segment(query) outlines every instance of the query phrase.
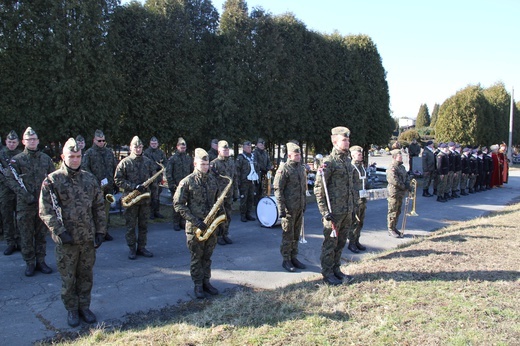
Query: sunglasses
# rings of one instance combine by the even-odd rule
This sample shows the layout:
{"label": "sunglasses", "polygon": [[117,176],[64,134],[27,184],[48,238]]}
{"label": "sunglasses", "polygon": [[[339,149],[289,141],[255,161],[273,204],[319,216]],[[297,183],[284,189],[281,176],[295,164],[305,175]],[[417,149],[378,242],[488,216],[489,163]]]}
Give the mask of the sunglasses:
{"label": "sunglasses", "polygon": [[98,143],[102,143],[106,141],[104,140],[97,140]]}

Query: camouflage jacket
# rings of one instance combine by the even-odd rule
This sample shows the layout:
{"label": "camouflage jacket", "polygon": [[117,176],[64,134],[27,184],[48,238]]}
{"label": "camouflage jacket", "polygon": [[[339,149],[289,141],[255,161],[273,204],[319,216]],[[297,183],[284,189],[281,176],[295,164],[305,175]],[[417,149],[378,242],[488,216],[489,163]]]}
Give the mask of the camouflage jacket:
{"label": "camouflage jacket", "polygon": [[352,162],[352,174],[353,188],[354,204],[358,205],[366,202],[366,198],[360,198],[359,190],[363,190],[364,186],[363,185],[363,181],[360,177],[365,177],[365,190],[366,186],[367,180],[366,182],[367,173],[365,169],[362,160],[361,162],[355,161],[357,162]]}
{"label": "camouflage jacket", "polygon": [[142,184],[156,173],[156,163],[144,155],[136,156],[133,152],[130,155],[126,157],[117,165],[114,177],[115,184],[120,188],[123,189],[123,197],[127,195],[136,189],[137,185]]}
{"label": "camouflage jacket", "polygon": [[217,158],[218,156],[218,151],[213,148],[211,148],[207,151],[209,160],[211,162]]}
{"label": "camouflage jacket", "polygon": [[[161,168],[160,165],[166,165],[167,161],[165,153],[160,149],[158,148],[156,149],[149,147],[142,153],[147,157],[149,158],[154,162],[159,164],[156,165],[156,169],[158,172]],[[160,176],[153,182],[158,184],[162,181],[162,177],[164,173]]]}
{"label": "camouflage jacket", "polygon": [[[94,241],[96,233],[106,234],[106,221],[104,197],[96,177],[92,174],[81,169],[76,171],[69,168],[63,163],[60,169],[48,175],[42,183],[39,205],[39,216],[49,229],[54,236],[58,236],[65,230],[69,232],[73,239],[73,244],[82,244]],[[59,221],[52,202],[51,194],[55,194],[58,205],[61,209],[62,222]]]}
{"label": "camouflage jacket", "polygon": [[16,155],[11,159],[10,164],[14,168],[18,175],[23,181],[25,189],[15,180],[14,175],[10,174],[11,178],[7,180],[7,185],[17,194],[17,210],[33,209],[37,205],[33,203],[38,201],[42,183],[47,175],[55,171],[55,167],[51,158],[47,155],[39,151],[32,151],[24,148],[24,151]]}
{"label": "camouflage jacket", "polygon": [[261,172],[265,174],[267,171],[272,169],[272,167],[269,156],[268,152],[265,150],[260,150],[259,148],[255,148],[253,152],[254,157],[259,171],[257,173]]}
{"label": "camouflage jacket", "polygon": [[235,162],[232,157],[225,157],[219,156],[211,162],[211,169],[214,174],[217,177],[218,185],[221,192],[225,189],[229,182],[227,179],[220,177],[220,175],[227,176],[233,180],[232,187],[227,194],[227,198],[238,197],[238,190],[236,178],[236,173]]}
{"label": "camouflage jacket", "polygon": [[341,152],[334,148],[329,156],[325,157],[320,170],[323,174],[318,172],[315,184],[314,191],[320,213],[324,216],[328,213],[328,209],[323,181],[325,180],[331,206],[331,213],[343,215],[353,211],[353,192],[352,169],[350,159],[347,152]]}
{"label": "camouflage jacket", "polygon": [[168,186],[170,190],[176,188],[181,180],[192,172],[194,168],[193,163],[193,158],[186,153],[181,153],[177,151],[170,157],[167,163],[166,170],[166,178],[168,182]]}
{"label": "camouflage jacket", "polygon": [[82,159],[82,163],[81,168],[95,175],[100,184],[106,177],[107,181],[106,185],[101,184],[102,188],[105,193],[111,193],[114,186],[114,174],[117,163],[116,159],[111,149],[104,147],[93,146],[86,151]]}
{"label": "camouflage jacket", "polygon": [[173,205],[176,211],[180,213],[183,218],[192,224],[196,224],[200,220],[204,220],[210,211],[218,197],[219,190],[217,180],[214,175],[207,173],[203,173],[197,170],[180,181],[179,185],[173,197]]}
{"label": "camouflage jacket", "polygon": [[7,180],[9,178],[10,170],[9,166],[11,158],[20,153],[22,151],[18,149],[13,150],[9,150],[7,147],[3,147],[0,151],[0,162],[1,166],[0,169],[5,173],[0,173],[0,198],[5,198],[6,196],[10,196],[15,195],[13,191],[9,186]]}
{"label": "camouflage jacket", "polygon": [[389,197],[403,197],[410,188],[410,179],[405,167],[402,162],[393,161],[390,167],[386,170],[386,175],[388,183],[388,191]]}
{"label": "camouflage jacket", "polygon": [[280,165],[276,172],[274,182],[274,192],[277,202],[278,209],[280,212],[286,210],[288,214],[305,209],[306,203],[307,177],[305,169],[301,163],[289,160],[287,162]]}
{"label": "camouflage jacket", "polygon": [[427,147],[423,150],[422,157],[422,166],[423,172],[431,172],[435,171],[435,156],[432,150],[431,150]]}
{"label": "camouflage jacket", "polygon": [[257,161],[254,155],[252,154],[240,153],[236,160],[236,171],[237,175],[236,175],[239,186],[243,182],[250,182],[247,178],[251,170],[250,160],[253,160],[253,165],[257,174],[260,175],[260,173]]}
{"label": "camouflage jacket", "polygon": [[447,175],[449,171],[449,158],[447,154],[441,151],[437,154],[436,160],[436,164],[437,170],[438,175]]}

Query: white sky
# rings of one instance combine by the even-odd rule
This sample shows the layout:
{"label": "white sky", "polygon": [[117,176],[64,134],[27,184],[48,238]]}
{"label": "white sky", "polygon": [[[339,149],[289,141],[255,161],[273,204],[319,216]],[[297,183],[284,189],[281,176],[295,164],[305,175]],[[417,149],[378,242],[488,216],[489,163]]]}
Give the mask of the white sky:
{"label": "white sky", "polygon": [[[449,97],[469,84],[480,84],[485,88],[502,81],[509,93],[513,87],[520,88],[520,53],[518,20],[520,13],[520,0],[438,0],[434,1],[404,0],[320,0],[249,0],[247,4],[250,12],[254,7],[261,7],[274,15],[291,12],[311,30],[326,33],[337,31],[342,35],[355,34],[365,34],[371,37],[377,47],[387,74],[390,93],[390,107],[395,117],[416,117],[421,103],[427,103],[431,115],[435,103],[441,104]],[[213,4],[220,14],[225,0],[213,0]]]}

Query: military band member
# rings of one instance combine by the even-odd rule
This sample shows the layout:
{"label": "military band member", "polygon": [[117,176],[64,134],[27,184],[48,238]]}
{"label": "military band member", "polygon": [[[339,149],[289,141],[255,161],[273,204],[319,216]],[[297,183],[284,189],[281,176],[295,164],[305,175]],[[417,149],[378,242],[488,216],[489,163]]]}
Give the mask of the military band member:
{"label": "military band member", "polygon": [[349,158],[350,130],[345,127],[336,127],[331,130],[331,139],[333,146],[333,150],[323,161],[320,174],[317,175],[314,191],[319,210],[322,217],[324,238],[320,258],[324,282],[331,285],[339,285],[344,280],[349,282],[352,278],[340,271],[341,259],[341,254],[346,243],[352,221],[353,205],[353,188],[351,163]]}
{"label": "military band member", "polygon": [[4,251],[4,255],[8,256],[12,254],[13,252],[21,250],[20,243],[20,233],[15,221],[16,203],[16,195],[8,185],[6,179],[9,179],[10,167],[9,165],[11,158],[20,153],[22,151],[18,149],[19,141],[19,137],[13,129],[7,136],[5,142],[6,146],[0,150],[0,161],[2,174],[0,172],[0,214],[4,237],[8,246]]}
{"label": "military band member", "polygon": [[80,317],[87,323],[96,323],[96,317],[90,309],[91,297],[91,292],[93,284],[93,268],[96,258],[95,247],[99,247],[105,238],[106,228],[106,217],[104,205],[104,197],[97,178],[92,174],[81,169],[82,153],[75,139],[71,138],[64,144],[61,168],[46,177],[41,186],[39,209],[39,216],[47,226],[53,239],[56,243],[55,251],[57,266],[62,280],[61,299],[68,313],[67,321],[70,326],[74,327],[78,326]]}
{"label": "military band member", "polygon": [[[161,218],[165,218],[160,212],[160,196],[162,189],[159,185],[162,180],[162,175],[150,185],[151,197],[151,208],[150,219]],[[159,141],[155,136],[150,139],[149,146],[144,152],[144,155],[149,158],[154,162],[159,164],[156,169],[159,171],[162,165],[165,165],[167,160],[165,154],[159,147]]]}
{"label": "military band member", "polygon": [[[82,163],[82,169],[83,169],[95,175],[103,191],[105,199],[108,194],[113,194],[115,190],[114,174],[117,163],[116,159],[112,150],[106,147],[106,140],[105,135],[102,130],[97,129],[94,134],[93,143],[92,147],[85,152]],[[108,220],[110,205],[109,201],[105,200],[105,207],[106,219]],[[106,241],[110,241],[114,239],[107,231],[105,238]]]}
{"label": "military band member", "polygon": [[287,162],[281,164],[276,173],[274,181],[274,193],[276,198],[279,215],[282,219],[282,240],[280,250],[283,260],[282,267],[288,271],[293,273],[296,269],[306,269],[306,266],[297,259],[299,238],[303,224],[303,216],[306,206],[307,177],[305,169],[301,162],[301,151],[298,145],[291,143],[287,143],[287,149],[288,157]]}
{"label": "military band member", "polygon": [[[134,136],[130,144],[130,155],[125,158],[117,165],[114,180],[117,186],[123,190],[123,198],[135,190],[139,191],[142,194],[150,191],[148,187],[142,185],[156,173],[156,164],[147,157],[143,155],[143,143],[138,136]],[[127,229],[125,238],[129,249],[128,259],[136,260],[136,255],[147,257],[153,257],[153,253],[146,249],[148,220],[150,213],[150,198],[143,198],[138,200],[132,205],[126,208],[124,212],[125,220],[125,224]],[[137,227],[137,238],[136,235],[136,225]]]}
{"label": "military band member", "polygon": [[447,199],[445,197],[447,178],[449,171],[449,162],[448,151],[449,153],[448,147],[446,143],[441,143],[439,146],[439,152],[437,155],[436,159],[437,175],[438,179],[437,194],[437,202],[447,202]]}
{"label": "military band member", "polygon": [[421,196],[428,197],[432,197],[433,195],[429,193],[429,188],[435,175],[435,158],[434,151],[433,142],[431,140],[427,142],[422,154],[423,183],[423,195]]}
{"label": "military band member", "polygon": [[218,157],[218,146],[219,140],[217,139],[212,139],[210,144],[211,146],[211,147],[208,151],[208,155],[210,163]]}
{"label": "military band member", "polygon": [[203,221],[209,213],[217,199],[219,191],[217,180],[213,174],[208,174],[209,168],[209,160],[207,152],[203,149],[197,148],[195,152],[194,164],[195,168],[194,172],[181,180],[173,198],[173,204],[176,211],[179,212],[186,221],[186,226],[185,230],[187,239],[187,246],[191,253],[190,272],[191,277],[194,283],[194,292],[196,297],[200,299],[205,298],[204,291],[214,296],[219,293],[217,289],[211,285],[210,281],[211,275],[211,257],[217,242],[217,236],[215,231],[206,241],[199,241],[195,233],[198,228],[202,231],[206,231],[208,227]]}
{"label": "military band member", "polygon": [[255,192],[255,184],[258,184],[259,176],[258,174],[259,170],[257,161],[252,153],[251,141],[245,141],[243,144],[243,152],[236,158],[237,180],[240,196],[240,206],[241,222],[254,221],[257,219],[252,216]]}
{"label": "military band member", "polygon": [[365,195],[366,191],[365,186],[367,177],[367,173],[363,164],[363,148],[359,146],[352,146],[350,149],[352,163],[353,197],[354,209],[353,222],[349,234],[349,242],[348,249],[355,253],[359,253],[359,251],[365,251],[366,247],[359,243],[361,231],[363,227],[366,209],[366,204],[367,200]]}
{"label": "military band member", "polygon": [[403,165],[402,151],[398,149],[395,149],[390,152],[393,160],[391,166],[387,169],[386,173],[388,184],[388,211],[387,222],[388,232],[390,236],[398,238],[404,237],[403,235],[397,228],[398,219],[401,213],[402,203],[406,193],[411,191],[409,175]]}
{"label": "military band member", "polygon": [[[187,176],[193,171],[193,158],[186,152],[187,148],[185,140],[181,137],[178,140],[176,147],[176,152],[169,158],[166,168],[166,175],[168,186],[172,196],[174,196],[177,187],[180,181]],[[184,221],[176,210],[173,210],[173,227],[174,231],[180,231],[184,226]]]}
{"label": "military band member", "polygon": [[25,147],[24,151],[16,155],[11,159],[10,163],[16,173],[17,178],[13,173],[7,181],[9,186],[16,194],[17,198],[16,205],[17,211],[16,215],[18,228],[20,232],[21,250],[23,258],[26,263],[25,275],[29,277],[34,275],[35,270],[38,270],[45,274],[52,274],[52,269],[45,263],[46,251],[46,227],[38,216],[38,200],[42,183],[46,176],[55,170],[54,164],[49,156],[38,150],[39,139],[35,131],[30,126],[24,131],[22,142]]}
{"label": "military band member", "polygon": [[218,141],[218,157],[212,161],[210,163],[212,171],[216,176],[220,190],[223,191],[229,183],[227,179],[220,177],[220,175],[229,177],[233,180],[232,187],[228,192],[223,205],[227,220],[220,224],[217,233],[217,241],[219,245],[224,245],[233,243],[229,236],[229,225],[231,220],[232,206],[233,199],[238,198],[238,189],[236,179],[236,172],[235,161],[230,156],[230,150],[228,142],[224,140]]}
{"label": "military band member", "polygon": [[269,183],[271,182],[267,182],[267,172],[272,169],[272,165],[268,153],[265,149],[265,140],[261,138],[258,138],[256,146],[253,152],[254,159],[257,164],[258,182],[255,186],[255,199],[254,204],[257,205],[259,200],[263,197],[264,193],[264,188],[266,187],[265,182]]}

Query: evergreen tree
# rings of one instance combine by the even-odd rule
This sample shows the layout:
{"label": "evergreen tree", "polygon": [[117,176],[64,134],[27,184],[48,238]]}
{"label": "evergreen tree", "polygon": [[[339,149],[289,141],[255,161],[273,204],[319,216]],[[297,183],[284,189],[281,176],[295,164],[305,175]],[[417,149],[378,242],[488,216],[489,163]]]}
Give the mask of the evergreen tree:
{"label": "evergreen tree", "polygon": [[509,130],[509,125],[510,105],[511,95],[507,92],[503,83],[496,83],[496,84],[483,90],[483,94],[489,104],[488,122],[493,123],[494,131],[491,135],[489,144],[494,143],[500,143],[503,141],[507,141]]}
{"label": "evergreen tree", "polygon": [[428,107],[426,104],[421,104],[416,120],[416,128],[421,128],[426,127],[430,125],[430,117]]}
{"label": "evergreen tree", "polygon": [[430,122],[429,126],[434,128],[437,120],[439,109],[440,108],[439,104],[435,103],[433,110],[431,115]]}

